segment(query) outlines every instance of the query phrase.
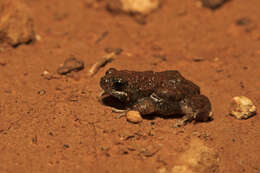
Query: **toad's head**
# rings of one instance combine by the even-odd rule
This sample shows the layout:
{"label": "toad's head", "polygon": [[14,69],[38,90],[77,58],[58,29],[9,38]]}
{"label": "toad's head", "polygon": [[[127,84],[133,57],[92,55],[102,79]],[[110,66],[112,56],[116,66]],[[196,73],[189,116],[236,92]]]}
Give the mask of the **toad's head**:
{"label": "toad's head", "polygon": [[124,76],[123,72],[117,70],[113,68],[110,68],[102,78],[101,77],[100,84],[101,87],[104,91],[104,93],[112,96],[118,99],[123,102],[129,101],[129,95],[127,92],[128,82]]}

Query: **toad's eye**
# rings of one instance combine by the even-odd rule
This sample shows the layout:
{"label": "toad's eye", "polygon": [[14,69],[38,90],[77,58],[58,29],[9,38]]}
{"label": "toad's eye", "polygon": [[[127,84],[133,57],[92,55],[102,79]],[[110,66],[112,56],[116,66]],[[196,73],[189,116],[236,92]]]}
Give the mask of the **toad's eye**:
{"label": "toad's eye", "polygon": [[113,88],[117,91],[123,91],[125,87],[125,83],[124,83],[121,81],[117,81],[113,84]]}
{"label": "toad's eye", "polygon": [[107,75],[114,73],[116,70],[117,69],[111,68],[106,72],[106,76]]}

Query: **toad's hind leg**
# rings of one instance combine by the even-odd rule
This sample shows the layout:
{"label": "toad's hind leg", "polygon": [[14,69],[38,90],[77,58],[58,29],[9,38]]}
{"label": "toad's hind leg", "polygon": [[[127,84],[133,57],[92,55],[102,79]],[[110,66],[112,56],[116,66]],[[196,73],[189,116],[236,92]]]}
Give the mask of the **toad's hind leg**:
{"label": "toad's hind leg", "polygon": [[183,114],[185,114],[182,119],[178,121],[175,125],[177,127],[185,125],[188,122],[195,120],[196,122],[201,121],[208,121],[212,119],[211,105],[209,100],[206,96],[202,95],[196,95],[189,98],[187,98],[182,101],[180,103]]}

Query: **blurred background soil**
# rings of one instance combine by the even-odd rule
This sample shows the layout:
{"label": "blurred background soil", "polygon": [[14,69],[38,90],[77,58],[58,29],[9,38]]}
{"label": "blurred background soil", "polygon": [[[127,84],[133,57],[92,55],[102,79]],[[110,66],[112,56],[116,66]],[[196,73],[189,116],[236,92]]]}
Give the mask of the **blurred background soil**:
{"label": "blurred background soil", "polygon": [[[198,0],[162,0],[158,8],[149,13],[141,14],[132,11],[122,12],[120,7],[111,5],[107,10],[107,1],[83,0],[51,0],[27,0],[23,1],[13,1],[13,6],[1,2],[0,43],[0,173],[53,172],[57,173],[94,172],[157,172],[164,173],[185,172],[260,173],[260,121],[259,114],[247,120],[238,120],[228,115],[229,103],[234,96],[243,95],[252,99],[256,107],[260,107],[260,4],[260,0],[229,0],[216,9],[207,8]],[[207,95],[212,103],[214,120],[207,123],[189,124],[180,128],[173,128],[173,124],[179,119],[157,117],[145,119],[139,124],[128,123],[126,119],[111,111],[111,107],[102,105],[99,100],[100,89],[99,80],[110,67],[139,71],[150,70],[158,71],[169,70],[178,70],[188,79],[199,85],[203,94]],[[111,50],[119,48],[123,50],[121,54],[90,78],[88,74],[91,67]],[[56,72],[70,56],[84,62],[84,67],[63,76]],[[182,158],[201,158],[195,165]]]}

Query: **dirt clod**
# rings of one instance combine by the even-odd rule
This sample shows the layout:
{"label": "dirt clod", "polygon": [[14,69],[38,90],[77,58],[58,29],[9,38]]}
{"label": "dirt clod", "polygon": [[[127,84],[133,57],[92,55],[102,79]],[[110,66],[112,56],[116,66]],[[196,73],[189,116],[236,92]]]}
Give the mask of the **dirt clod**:
{"label": "dirt clod", "polygon": [[69,148],[71,147],[67,144],[64,144],[63,147],[65,148]]}
{"label": "dirt clod", "polygon": [[52,73],[47,70],[46,70],[44,71],[43,71],[41,75],[43,78],[43,79],[50,80],[54,79],[58,79],[61,77],[59,75],[55,74]]}
{"label": "dirt clod", "polygon": [[138,123],[142,122],[143,118],[142,120],[141,114],[137,111],[128,111],[126,117],[129,122],[134,123]]}
{"label": "dirt clod", "polygon": [[33,21],[30,10],[26,5],[20,1],[12,0],[6,0],[4,1],[0,1],[0,42],[9,44],[14,47],[20,45],[18,44],[28,43],[33,40],[34,40],[35,36],[33,24]]}
{"label": "dirt clod", "polygon": [[229,110],[230,115],[234,116],[236,118],[241,120],[242,119],[247,119],[251,117],[256,114],[256,107],[250,99],[244,96],[237,96],[232,99]]}
{"label": "dirt clod", "polygon": [[140,156],[147,157],[151,157],[155,155],[160,149],[160,146],[156,145],[152,144],[154,145],[150,145],[145,148],[142,148],[139,153]]}
{"label": "dirt clod", "polygon": [[205,60],[205,58],[201,57],[196,57],[192,59],[194,62],[201,62]]}
{"label": "dirt clod", "polygon": [[73,71],[79,71],[83,69],[84,69],[84,62],[75,58],[76,57],[71,57],[65,60],[63,65],[57,69],[57,73],[61,75],[65,75]]}
{"label": "dirt clod", "polygon": [[202,0],[203,7],[204,6],[208,8],[213,9],[214,9],[218,8],[224,4],[227,0]]}
{"label": "dirt clod", "polygon": [[6,66],[7,64],[7,63],[4,59],[0,59],[0,66]]}
{"label": "dirt clod", "polygon": [[251,19],[246,17],[242,17],[244,18],[241,18],[236,21],[236,25],[243,26],[244,26],[248,25],[252,23]]}

